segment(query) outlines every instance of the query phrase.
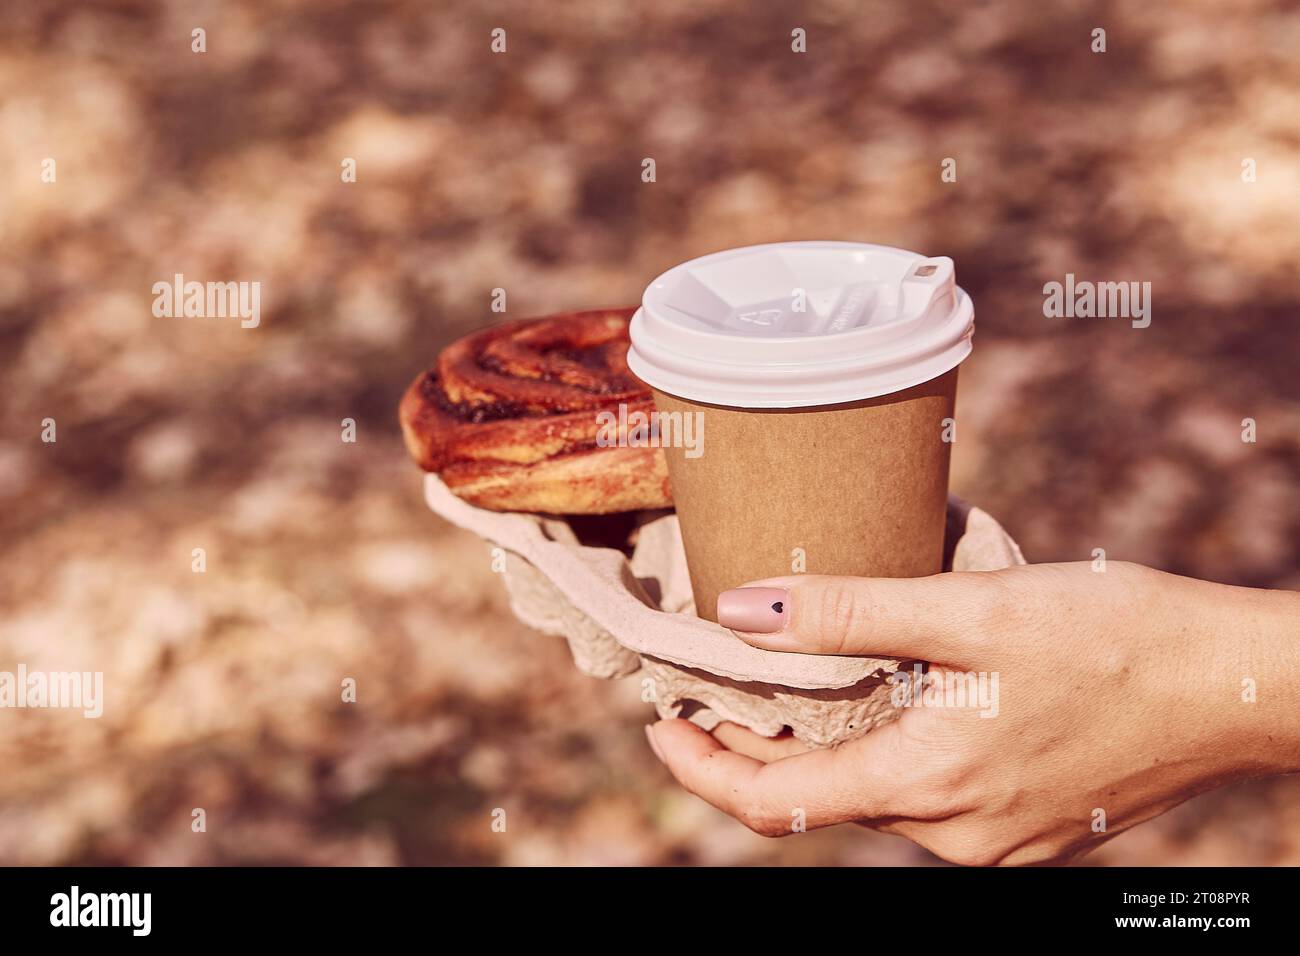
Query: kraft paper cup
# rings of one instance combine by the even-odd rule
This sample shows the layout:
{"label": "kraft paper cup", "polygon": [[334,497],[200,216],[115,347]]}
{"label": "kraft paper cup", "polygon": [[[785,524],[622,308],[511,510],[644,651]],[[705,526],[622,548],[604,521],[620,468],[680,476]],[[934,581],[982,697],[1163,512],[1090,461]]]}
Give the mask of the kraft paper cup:
{"label": "kraft paper cup", "polygon": [[958,364],[971,352],[974,306],[955,282],[952,262],[887,247],[843,242],[798,242],[749,247],[710,255],[673,268],[652,282],[630,326],[629,365],[654,394],[698,615],[715,621],[717,594],[750,581],[796,573],[918,577],[940,571]]}

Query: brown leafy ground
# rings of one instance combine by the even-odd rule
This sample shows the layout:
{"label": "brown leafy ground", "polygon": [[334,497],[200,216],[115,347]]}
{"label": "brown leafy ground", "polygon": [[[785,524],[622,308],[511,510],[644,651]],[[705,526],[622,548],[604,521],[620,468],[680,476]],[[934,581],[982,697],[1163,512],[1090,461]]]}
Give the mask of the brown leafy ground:
{"label": "brown leafy ground", "polygon": [[[510,315],[634,302],[648,277],[689,256],[743,243],[792,238],[859,238],[951,255],[977,304],[980,342],[964,372],[954,488],[1002,518],[1034,560],[1086,558],[1093,550],[1233,583],[1300,588],[1300,409],[1296,391],[1300,181],[1300,17],[1290,4],[1052,4],[853,4],[582,4],[48,2],[7,7],[0,45],[0,336],[6,392],[0,453],[0,668],[104,670],[109,700],[98,722],[63,712],[0,710],[0,862],[933,863],[907,842],[849,828],[766,842],[676,789],[646,750],[636,687],[580,677],[560,645],[513,622],[483,545],[428,515],[393,424],[400,390],[444,342],[487,321],[490,289],[508,288]],[[1102,848],[1097,863],[1300,863],[1300,781],[1277,779],[1206,795]],[[1041,285],[1066,274],[1154,283],[1153,326],[1043,319]],[[174,275],[263,282],[263,326],[152,317],[150,285]],[[508,54],[488,54],[488,32],[508,28]],[[788,52],[792,27],[808,29],[809,53]],[[1089,53],[1089,32],[1106,26],[1110,52]],[[1259,421],[1258,444],[1238,440],[1243,416]],[[358,183],[339,182],[343,156],[358,159]],[[42,418],[57,419],[57,445],[37,440]],[[356,445],[338,440],[342,417],[360,423]],[[358,680],[358,704],[338,701],[344,676]],[[958,183],[939,182],[940,160],[958,159]],[[191,808],[207,809],[208,833],[190,833]],[[194,26],[208,30],[208,53],[189,51]],[[507,834],[488,829],[494,807],[508,809]],[[1257,159],[1258,183],[1240,181],[1242,157]],[[657,159],[657,183],[638,180],[644,156]],[[190,572],[192,548],[208,551],[207,574]],[[57,183],[39,181],[44,157],[57,158]]]}

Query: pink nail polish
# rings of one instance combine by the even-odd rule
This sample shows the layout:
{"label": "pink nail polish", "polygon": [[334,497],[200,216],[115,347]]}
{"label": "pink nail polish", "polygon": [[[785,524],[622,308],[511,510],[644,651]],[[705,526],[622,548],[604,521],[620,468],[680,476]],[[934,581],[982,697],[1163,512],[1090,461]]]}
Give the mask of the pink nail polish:
{"label": "pink nail polish", "polygon": [[773,633],[783,629],[788,619],[789,591],[783,588],[756,587],[731,589],[721,593],[717,600],[717,619],[722,626],[735,630],[757,633]]}

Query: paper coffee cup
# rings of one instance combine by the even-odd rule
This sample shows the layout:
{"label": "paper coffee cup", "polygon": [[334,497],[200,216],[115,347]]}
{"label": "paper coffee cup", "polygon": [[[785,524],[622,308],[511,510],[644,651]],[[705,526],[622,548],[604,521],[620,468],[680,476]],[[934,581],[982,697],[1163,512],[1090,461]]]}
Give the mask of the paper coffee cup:
{"label": "paper coffee cup", "polygon": [[940,571],[958,364],[971,352],[974,306],[955,282],[953,262],[892,248],[847,242],[795,242],[748,247],[709,255],[675,267],[652,281],[630,326],[629,368],[653,390],[659,419],[652,439],[663,443],[699,616],[715,620],[718,593],[750,581],[796,573],[915,577]]}

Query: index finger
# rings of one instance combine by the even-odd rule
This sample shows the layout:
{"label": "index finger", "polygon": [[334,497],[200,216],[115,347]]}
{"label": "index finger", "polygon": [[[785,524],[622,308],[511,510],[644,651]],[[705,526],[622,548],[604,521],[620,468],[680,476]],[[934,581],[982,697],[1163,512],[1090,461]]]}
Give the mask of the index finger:
{"label": "index finger", "polygon": [[657,722],[651,729],[667,768],[684,788],[764,836],[781,836],[796,831],[796,822],[809,829],[869,818],[893,816],[890,807],[905,785],[903,775],[906,764],[896,752],[897,723],[884,726],[844,746],[795,754],[768,763],[728,750],[718,740],[686,720],[678,719]]}

